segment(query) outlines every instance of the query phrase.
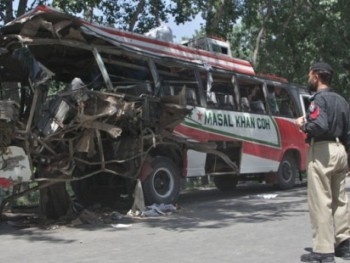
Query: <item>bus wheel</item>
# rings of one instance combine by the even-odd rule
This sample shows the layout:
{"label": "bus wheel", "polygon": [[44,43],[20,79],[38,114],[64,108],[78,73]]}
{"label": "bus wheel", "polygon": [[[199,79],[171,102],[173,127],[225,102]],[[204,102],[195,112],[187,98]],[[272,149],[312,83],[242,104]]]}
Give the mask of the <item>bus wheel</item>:
{"label": "bus wheel", "polygon": [[219,176],[214,176],[213,179],[214,183],[218,190],[225,191],[225,192],[232,191],[236,188],[238,181],[237,177],[236,176],[228,175],[217,175]]}
{"label": "bus wheel", "polygon": [[279,168],[277,173],[278,183],[278,187],[283,190],[288,189],[294,187],[298,172],[298,170],[296,162],[292,155],[285,155],[282,160],[279,166]]}
{"label": "bus wheel", "polygon": [[167,204],[176,202],[180,192],[180,175],[179,171],[172,160],[168,158],[164,157],[156,157],[152,162],[152,170],[150,175],[146,179],[143,183],[143,188],[145,200],[148,205],[155,203],[159,204],[162,203]]}

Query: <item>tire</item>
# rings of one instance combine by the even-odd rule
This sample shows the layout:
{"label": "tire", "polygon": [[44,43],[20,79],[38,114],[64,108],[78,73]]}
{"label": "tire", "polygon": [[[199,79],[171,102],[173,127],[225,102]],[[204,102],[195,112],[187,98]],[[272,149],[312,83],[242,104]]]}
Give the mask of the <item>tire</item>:
{"label": "tire", "polygon": [[220,175],[218,176],[214,176],[213,179],[214,183],[217,188],[218,189],[225,192],[233,191],[236,187],[238,182],[238,180],[236,176],[228,175]]}
{"label": "tire", "polygon": [[162,203],[167,204],[175,203],[177,201],[180,191],[180,174],[178,169],[172,160],[168,158],[164,157],[156,157],[152,162],[152,170],[150,174],[142,184],[146,204],[150,205],[155,203],[158,204]]}
{"label": "tire", "polygon": [[294,187],[298,173],[298,169],[296,160],[294,159],[292,155],[288,154],[283,157],[283,158],[279,166],[279,168],[277,174],[278,188],[282,190],[290,189]]}

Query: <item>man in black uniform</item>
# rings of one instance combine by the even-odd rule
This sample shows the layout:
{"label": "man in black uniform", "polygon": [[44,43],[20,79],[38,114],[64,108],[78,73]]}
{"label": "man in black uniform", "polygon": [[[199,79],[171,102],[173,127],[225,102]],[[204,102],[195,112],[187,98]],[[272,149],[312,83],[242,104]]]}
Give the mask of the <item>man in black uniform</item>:
{"label": "man in black uniform", "polygon": [[306,133],[310,144],[307,161],[308,202],[313,236],[313,252],[301,256],[301,262],[334,262],[334,254],[345,259],[350,259],[350,214],[348,208],[348,200],[345,188],[345,179],[348,168],[347,157],[347,151],[350,147],[350,109],[348,104],[344,98],[331,90],[329,86],[332,78],[333,72],[332,68],[326,63],[322,62],[318,62],[311,66],[308,77],[309,77],[308,83],[311,90],[316,92],[311,98],[311,102],[306,117],[302,116],[295,120],[296,125]]}

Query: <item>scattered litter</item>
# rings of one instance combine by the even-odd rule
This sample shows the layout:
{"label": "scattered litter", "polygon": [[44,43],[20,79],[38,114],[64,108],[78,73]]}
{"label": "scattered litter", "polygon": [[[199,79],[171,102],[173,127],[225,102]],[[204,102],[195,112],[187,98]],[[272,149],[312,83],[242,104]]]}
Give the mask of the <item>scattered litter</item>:
{"label": "scattered litter", "polygon": [[174,205],[170,204],[165,204],[161,203],[163,204],[154,204],[150,206],[147,206],[145,210],[141,212],[141,216],[145,217],[154,216],[162,216],[167,215],[171,213],[176,211],[176,207]]}
{"label": "scattered litter", "polygon": [[127,212],[127,216],[134,217],[140,217],[142,212],[139,210],[135,210],[131,209]]}
{"label": "scattered litter", "polygon": [[71,226],[79,226],[83,224],[84,224],[79,218],[77,218],[73,220],[72,219]]}
{"label": "scattered litter", "polygon": [[258,198],[261,199],[272,199],[277,197],[277,194],[259,194],[255,196]]}
{"label": "scattered litter", "polygon": [[158,212],[158,211],[154,209],[149,209],[151,210],[148,210],[141,212],[141,216],[144,217],[157,217],[161,215],[163,215],[163,213],[162,212]]}
{"label": "scattered litter", "polygon": [[127,216],[138,217],[155,217],[168,215],[176,211],[177,209],[174,205],[170,204],[166,204],[160,203],[162,204],[154,204],[150,206],[146,206],[145,209],[141,210],[135,210],[131,209],[127,214]]}
{"label": "scattered litter", "polygon": [[79,218],[82,223],[85,223],[93,225],[99,225],[103,223],[101,219],[93,212],[86,209],[85,209],[80,213]]}
{"label": "scattered litter", "polygon": [[45,230],[55,230],[59,229],[59,225],[53,224],[55,225],[50,225],[45,228]]}
{"label": "scattered litter", "polygon": [[259,194],[255,195],[248,195],[242,198],[253,199],[266,199],[264,200],[272,199],[276,198],[278,195],[279,194]]}
{"label": "scattered litter", "polygon": [[110,225],[114,228],[119,228],[117,229],[124,228],[128,228],[132,226],[132,224],[112,224]]}
{"label": "scattered litter", "polygon": [[116,211],[114,212],[112,212],[111,215],[111,219],[115,221],[117,221],[123,219],[123,218],[125,216],[120,213]]}

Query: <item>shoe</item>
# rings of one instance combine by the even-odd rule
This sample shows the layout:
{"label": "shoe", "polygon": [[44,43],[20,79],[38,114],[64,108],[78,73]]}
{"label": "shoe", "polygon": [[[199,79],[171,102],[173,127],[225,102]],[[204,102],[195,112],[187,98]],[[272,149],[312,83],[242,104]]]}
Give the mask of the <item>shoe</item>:
{"label": "shoe", "polygon": [[330,253],[324,254],[326,253],[318,253],[310,252],[312,253],[302,255],[301,257],[301,261],[303,262],[316,263],[335,263],[334,256],[334,254]]}
{"label": "shoe", "polygon": [[335,256],[337,257],[341,257],[341,258],[346,260],[350,260],[350,239],[347,239],[338,245],[335,249]]}

